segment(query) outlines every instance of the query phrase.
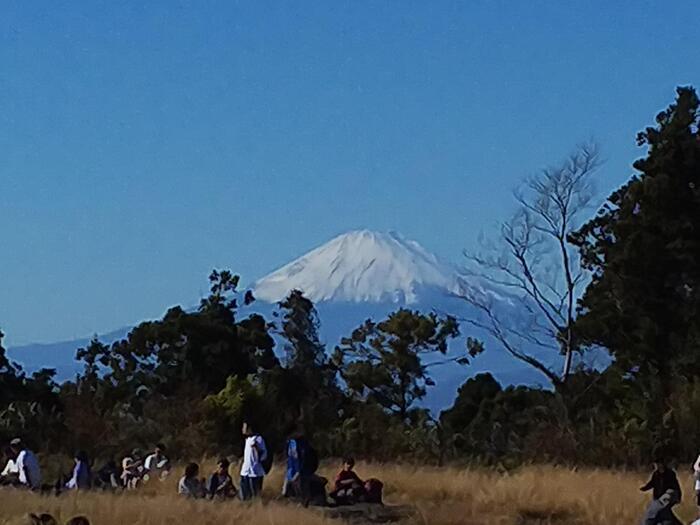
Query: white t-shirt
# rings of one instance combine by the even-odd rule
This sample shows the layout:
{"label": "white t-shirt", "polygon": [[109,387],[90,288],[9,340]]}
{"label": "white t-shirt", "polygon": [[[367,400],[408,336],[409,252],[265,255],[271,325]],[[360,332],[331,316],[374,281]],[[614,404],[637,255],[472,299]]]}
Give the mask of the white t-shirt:
{"label": "white t-shirt", "polygon": [[31,488],[38,489],[41,485],[41,473],[39,463],[34,453],[26,449],[18,454],[16,463],[18,470],[20,483],[30,486]]}
{"label": "white t-shirt", "polygon": [[0,475],[0,476],[4,477],[19,473],[19,470],[16,463],[13,459],[8,459],[7,463],[4,469]]}
{"label": "white t-shirt", "polygon": [[154,453],[147,457],[144,464],[144,468],[148,471],[158,469],[166,469],[169,465],[169,460],[165,456],[161,455],[159,461],[157,455]]}
{"label": "white t-shirt", "polygon": [[[694,465],[695,483],[694,487],[696,491],[700,491],[700,457],[699,455]],[[698,525],[700,525],[700,520],[698,520]],[[691,524],[694,525],[696,524]]]}
{"label": "white t-shirt", "polygon": [[243,460],[240,476],[249,477],[264,477],[265,473],[262,463],[267,457],[267,452],[264,440],[260,435],[247,437],[245,441]]}

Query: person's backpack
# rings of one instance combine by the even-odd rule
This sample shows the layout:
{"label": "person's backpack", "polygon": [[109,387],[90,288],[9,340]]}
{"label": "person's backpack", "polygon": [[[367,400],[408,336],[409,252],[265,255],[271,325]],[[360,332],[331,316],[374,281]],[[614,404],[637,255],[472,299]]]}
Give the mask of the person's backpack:
{"label": "person's backpack", "polygon": [[379,480],[375,478],[371,478],[366,480],[364,486],[366,494],[366,501],[369,503],[375,503],[382,504],[383,483]]}
{"label": "person's backpack", "polygon": [[272,452],[267,447],[267,442],[261,435],[260,437],[265,442],[266,450],[266,455],[264,459],[260,461],[261,466],[262,465],[265,475],[269,474],[272,468],[273,464],[274,457]]}

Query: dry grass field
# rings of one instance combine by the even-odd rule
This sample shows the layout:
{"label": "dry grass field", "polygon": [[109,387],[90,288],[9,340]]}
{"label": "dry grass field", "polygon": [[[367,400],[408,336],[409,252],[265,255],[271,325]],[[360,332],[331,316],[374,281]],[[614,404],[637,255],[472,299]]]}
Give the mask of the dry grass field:
{"label": "dry grass field", "polygon": [[[416,508],[415,516],[405,520],[405,524],[466,525],[489,524],[566,524],[589,525],[638,523],[649,495],[640,493],[638,488],[646,479],[646,473],[622,472],[603,470],[573,470],[551,467],[528,467],[505,475],[491,470],[421,467],[395,465],[359,464],[357,470],[362,477],[376,477],[385,481],[385,499],[387,504],[410,505]],[[54,514],[62,523],[78,513],[89,517],[93,525],[168,525],[191,524],[206,525],[253,524],[323,524],[340,523],[316,510],[303,508],[276,500],[281,481],[281,469],[276,468],[267,479],[263,502],[244,504],[237,501],[222,503],[182,500],[175,495],[176,475],[165,482],[152,481],[138,492],[118,495],[97,493],[70,494],[59,497],[44,497],[17,491],[0,491],[0,525],[11,524],[17,518],[29,512],[48,512]],[[682,475],[685,502],[675,510],[686,524],[695,514],[690,476]],[[336,468],[326,465],[320,474],[331,477]]]}

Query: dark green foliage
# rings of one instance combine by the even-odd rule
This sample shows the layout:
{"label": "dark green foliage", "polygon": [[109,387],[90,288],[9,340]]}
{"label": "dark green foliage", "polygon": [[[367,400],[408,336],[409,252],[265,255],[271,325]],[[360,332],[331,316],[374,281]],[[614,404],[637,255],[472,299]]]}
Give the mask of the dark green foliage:
{"label": "dark green foliage", "polygon": [[459,389],[455,400],[453,406],[449,409],[442,412],[440,418],[442,423],[449,428],[456,432],[462,433],[467,429],[479,412],[482,402],[489,399],[493,399],[501,390],[501,386],[493,377],[490,373],[481,373],[472,378],[468,379]]}
{"label": "dark green foliage", "polygon": [[[357,398],[374,402],[402,419],[406,418],[411,406],[426,395],[426,388],[435,384],[428,374],[428,364],[423,362],[422,357],[437,354],[446,354],[449,340],[459,334],[457,322],[453,317],[438,318],[435,314],[426,315],[401,308],[379,324],[369,320],[353,332],[352,336],[344,339],[336,349],[334,359],[348,388]],[[465,355],[455,358],[464,361]]]}
{"label": "dark green foliage", "polygon": [[668,403],[675,384],[680,380],[696,380],[700,366],[700,149],[698,97],[692,88],[679,88],[676,102],[657,116],[657,126],[639,133],[638,144],[649,146],[648,156],[633,165],[640,173],[611,195],[596,217],[583,226],[571,239],[580,247],[584,263],[593,273],[593,278],[580,303],[581,313],[576,324],[577,331],[586,344],[603,346],[614,356],[617,373],[625,378],[628,390],[635,391],[638,399],[631,415],[641,425],[643,420],[650,419],[648,431],[656,434],[656,439],[664,442],[675,439],[672,420],[674,416]]}

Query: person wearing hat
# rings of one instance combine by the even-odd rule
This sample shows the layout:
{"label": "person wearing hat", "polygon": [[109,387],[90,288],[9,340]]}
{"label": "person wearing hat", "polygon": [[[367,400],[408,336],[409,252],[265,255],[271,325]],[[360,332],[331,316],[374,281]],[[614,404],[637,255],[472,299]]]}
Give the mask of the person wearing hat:
{"label": "person wearing hat", "polygon": [[10,448],[16,455],[16,467],[18,471],[19,484],[33,490],[38,490],[41,486],[41,472],[38,460],[34,453],[26,447],[20,438],[15,438],[10,443]]}

